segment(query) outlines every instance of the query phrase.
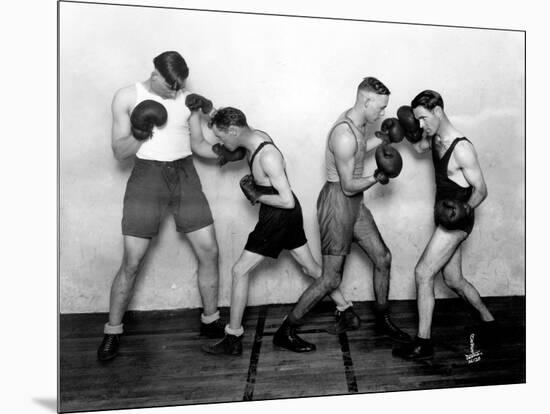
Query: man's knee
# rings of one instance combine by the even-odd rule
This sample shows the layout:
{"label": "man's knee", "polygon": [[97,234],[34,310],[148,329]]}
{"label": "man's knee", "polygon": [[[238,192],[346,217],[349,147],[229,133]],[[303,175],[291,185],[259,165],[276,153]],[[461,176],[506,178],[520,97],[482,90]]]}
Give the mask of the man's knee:
{"label": "man's knee", "polygon": [[414,270],[415,280],[417,284],[420,283],[424,283],[428,282],[433,279],[434,275],[435,275],[433,271],[427,264],[423,262],[419,262],[416,266]]}
{"label": "man's knee", "polygon": [[121,272],[124,277],[129,278],[135,278],[141,267],[144,258],[131,258],[125,257],[122,264],[121,268]]}
{"label": "man's knee", "polygon": [[461,292],[464,288],[465,280],[461,275],[449,275],[444,273],[446,272],[443,272],[443,279],[446,285],[451,289],[455,291]]}
{"label": "man's knee", "polygon": [[218,258],[219,252],[218,246],[215,240],[208,243],[204,243],[196,249],[197,258],[200,263],[209,263],[216,262]]}
{"label": "man's knee", "polygon": [[247,272],[244,266],[237,262],[238,263],[235,263],[231,270],[232,278],[233,280],[238,279],[245,275]]}
{"label": "man's knee", "polygon": [[390,253],[389,249],[385,249],[381,254],[377,255],[374,259],[374,263],[375,267],[379,270],[389,270],[391,266],[392,258],[391,251]]}
{"label": "man's knee", "polygon": [[303,266],[302,269],[303,273],[315,279],[318,279],[322,274],[322,269],[320,265],[315,265],[317,266],[308,266],[310,267]]}
{"label": "man's knee", "polygon": [[336,271],[326,272],[323,273],[322,278],[322,284],[324,288],[324,290],[330,292],[338,288],[342,280],[342,272],[339,270]]}

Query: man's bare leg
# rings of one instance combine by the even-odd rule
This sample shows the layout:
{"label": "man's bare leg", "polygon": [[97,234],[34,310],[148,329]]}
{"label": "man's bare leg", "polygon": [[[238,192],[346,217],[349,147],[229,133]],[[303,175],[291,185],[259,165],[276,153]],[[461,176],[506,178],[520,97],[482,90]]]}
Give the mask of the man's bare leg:
{"label": "man's bare leg", "polygon": [[407,359],[419,359],[428,358],[433,355],[433,345],[431,341],[431,332],[432,320],[435,302],[434,287],[434,280],[435,276],[449,261],[463,240],[467,237],[467,233],[462,231],[449,231],[438,225],[434,232],[415,268],[415,277],[417,292],[417,302],[419,321],[417,336],[414,342],[405,346],[398,348],[393,351],[394,355]]}
{"label": "man's bare leg", "polygon": [[[337,310],[336,314],[337,322],[327,328],[327,332],[335,335],[346,331],[359,329],[361,322],[359,316],[354,312],[351,301],[346,300],[346,299],[338,286],[336,289],[329,293],[329,295],[336,305]],[[322,268],[315,260],[312,255],[308,245],[306,244],[290,251],[293,257],[302,267],[303,272],[315,279],[320,278],[322,274]]]}
{"label": "man's bare leg", "polygon": [[115,276],[111,286],[110,296],[109,321],[104,327],[104,335],[103,340],[97,352],[99,360],[104,361],[110,360],[117,356],[119,345],[119,337],[123,332],[123,327],[122,320],[134,292],[137,277],[142,265],[151,241],[150,239],[130,236],[123,236],[123,256],[121,265]]}
{"label": "man's bare leg", "polygon": [[230,306],[230,321],[224,330],[225,335],[222,340],[210,345],[203,346],[202,350],[207,353],[211,354],[242,355],[242,345],[241,338],[244,333],[242,325],[242,320],[248,299],[249,281],[250,272],[264,259],[264,256],[258,254],[247,250],[244,250],[232,269],[231,305]]}

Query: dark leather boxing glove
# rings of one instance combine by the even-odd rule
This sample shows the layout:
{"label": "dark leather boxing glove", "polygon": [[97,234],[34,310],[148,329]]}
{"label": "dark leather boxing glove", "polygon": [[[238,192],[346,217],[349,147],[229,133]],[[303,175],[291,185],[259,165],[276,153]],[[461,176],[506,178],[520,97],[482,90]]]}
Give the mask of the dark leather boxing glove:
{"label": "dark leather boxing glove", "polygon": [[438,201],[435,206],[435,215],[436,221],[448,230],[456,230],[462,228],[473,213],[472,207],[468,204],[462,201],[445,199]]}
{"label": "dark leather boxing glove", "polygon": [[389,183],[389,179],[387,175],[383,172],[382,171],[377,169],[374,173],[374,178],[381,184],[385,185]]}
{"label": "dark leather boxing glove", "polygon": [[257,203],[259,198],[262,194],[257,189],[252,175],[248,174],[243,177],[240,181],[240,186],[243,192],[246,197],[251,203],[253,205]]}
{"label": "dark leather boxing glove", "polygon": [[239,147],[233,151],[231,151],[222,144],[218,143],[212,146],[212,151],[218,155],[217,163],[220,167],[224,165],[228,162],[233,162],[241,160],[246,156],[246,149]]}
{"label": "dark leather boxing glove", "polygon": [[404,131],[402,126],[397,118],[387,118],[382,122],[381,127],[381,134],[376,133],[376,136],[387,141],[394,143],[398,143],[402,141],[404,137]]}
{"label": "dark leather boxing glove", "polygon": [[192,112],[200,110],[205,114],[210,114],[213,108],[212,101],[200,95],[196,94],[187,95],[185,100],[185,104]]}
{"label": "dark leather boxing glove", "polygon": [[405,137],[409,142],[413,143],[417,143],[422,139],[423,135],[423,131],[418,120],[414,116],[411,106],[402,106],[397,110],[397,115],[399,122],[404,130]]}
{"label": "dark leather boxing glove", "polygon": [[374,177],[382,184],[386,184],[389,182],[389,178],[396,178],[401,172],[403,163],[402,158],[399,152],[389,144],[385,143],[377,147],[375,154],[375,160],[378,168],[375,170]]}
{"label": "dark leather boxing glove", "polygon": [[133,110],[130,117],[132,135],[138,140],[141,141],[145,140],[151,137],[153,128],[155,126],[159,127],[163,125],[167,122],[168,115],[164,106],[160,103],[153,100],[146,100],[139,103]]}

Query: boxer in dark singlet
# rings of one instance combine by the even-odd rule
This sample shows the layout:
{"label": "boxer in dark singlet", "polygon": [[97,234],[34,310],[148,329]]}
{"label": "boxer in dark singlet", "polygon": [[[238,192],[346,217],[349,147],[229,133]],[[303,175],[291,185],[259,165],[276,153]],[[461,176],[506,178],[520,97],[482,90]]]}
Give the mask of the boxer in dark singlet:
{"label": "boxer in dark singlet", "polygon": [[[247,301],[250,272],[266,257],[277,258],[283,249],[289,250],[290,254],[300,265],[304,273],[314,278],[321,277],[321,268],[312,255],[304,232],[301,205],[292,191],[286,175],[284,158],[269,136],[264,132],[250,128],[247,124],[245,114],[235,108],[227,107],[216,112],[211,121],[212,131],[228,150],[234,151],[241,147],[247,150],[251,174],[244,177],[241,181],[241,187],[246,196],[253,204],[260,203],[259,221],[251,233],[241,255],[232,268],[232,286],[230,322],[225,328],[225,337],[220,341],[202,348],[204,352],[215,354],[238,355],[242,353],[242,336],[244,332],[242,325],[242,318]],[[344,305],[346,300],[338,289],[331,296],[337,305]],[[298,341],[296,347],[305,346]]]}
{"label": "boxer in dark singlet", "polygon": [[[467,203],[471,196],[474,188],[470,185],[463,187],[448,177],[449,162],[452,156],[455,146],[462,141],[466,141],[473,146],[467,138],[463,137],[454,139],[449,147],[441,157],[435,149],[438,145],[434,142],[437,136],[433,135],[431,139],[432,157],[434,165],[436,189],[435,205],[444,200],[455,200],[463,203]],[[463,219],[457,226],[457,230],[463,230],[469,235],[473,228],[475,220],[473,209],[470,214]],[[441,221],[439,215],[434,214],[435,226],[439,226]],[[434,206],[434,213],[436,209]]]}
{"label": "boxer in dark singlet", "polygon": [[394,355],[408,359],[419,359],[431,357],[433,353],[431,334],[432,319],[435,301],[434,292],[434,277],[441,270],[444,282],[479,314],[486,337],[494,336],[496,326],[493,316],[482,301],[478,292],[472,284],[465,279],[462,273],[462,242],[468,237],[474,225],[474,209],[478,207],[487,196],[487,187],[472,143],[452,125],[444,111],[443,101],[439,93],[427,89],[415,97],[411,104],[412,111],[423,133],[418,139],[409,139],[416,151],[420,153],[431,150],[435,169],[436,191],[434,214],[436,228],[415,268],[415,274],[419,320],[417,336],[413,342],[395,349]]}

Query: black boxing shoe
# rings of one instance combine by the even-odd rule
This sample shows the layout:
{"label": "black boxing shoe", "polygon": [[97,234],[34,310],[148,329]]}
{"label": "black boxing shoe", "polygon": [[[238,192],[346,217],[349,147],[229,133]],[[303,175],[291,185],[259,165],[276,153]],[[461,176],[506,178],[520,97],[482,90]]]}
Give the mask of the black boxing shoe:
{"label": "black boxing shoe", "polygon": [[351,306],[341,312],[337,310],[336,315],[337,322],[328,328],[326,329],[327,333],[335,335],[348,331],[356,330],[361,326],[361,321],[358,315],[354,311]]}
{"label": "black boxing shoe", "polygon": [[493,351],[497,349],[501,343],[501,330],[499,325],[497,321],[493,320],[488,322],[481,322],[480,326],[473,332],[477,333],[479,346],[486,351]]}
{"label": "black boxing shoe", "polygon": [[221,338],[225,337],[225,323],[222,322],[220,318],[215,321],[207,324],[201,322],[200,331],[200,335],[205,336],[212,339]]}
{"label": "black boxing shoe", "polygon": [[224,355],[238,356],[242,354],[242,345],[241,336],[237,336],[229,334],[225,334],[223,339],[211,345],[205,345],[201,347],[202,351],[209,354],[219,355],[226,354]]}
{"label": "black boxing shoe", "polygon": [[120,334],[104,334],[103,340],[98,349],[97,352],[98,359],[101,361],[106,361],[110,360],[114,358],[118,355],[119,346],[120,342]]}
{"label": "black boxing shoe", "polygon": [[299,337],[296,333],[296,328],[290,325],[287,318],[280,327],[274,335],[273,340],[274,345],[287,349],[294,352],[301,353],[315,351],[316,347],[315,345],[306,341]]}
{"label": "black boxing shoe", "polygon": [[410,360],[419,360],[428,359],[434,356],[433,342],[429,339],[425,339],[416,337],[414,341],[400,346],[392,350],[392,355],[405,359]]}
{"label": "black boxing shoe", "polygon": [[384,334],[388,336],[392,339],[398,342],[406,343],[411,342],[411,338],[408,334],[397,327],[391,320],[389,313],[385,312],[377,315],[376,317],[375,328],[377,332]]}

